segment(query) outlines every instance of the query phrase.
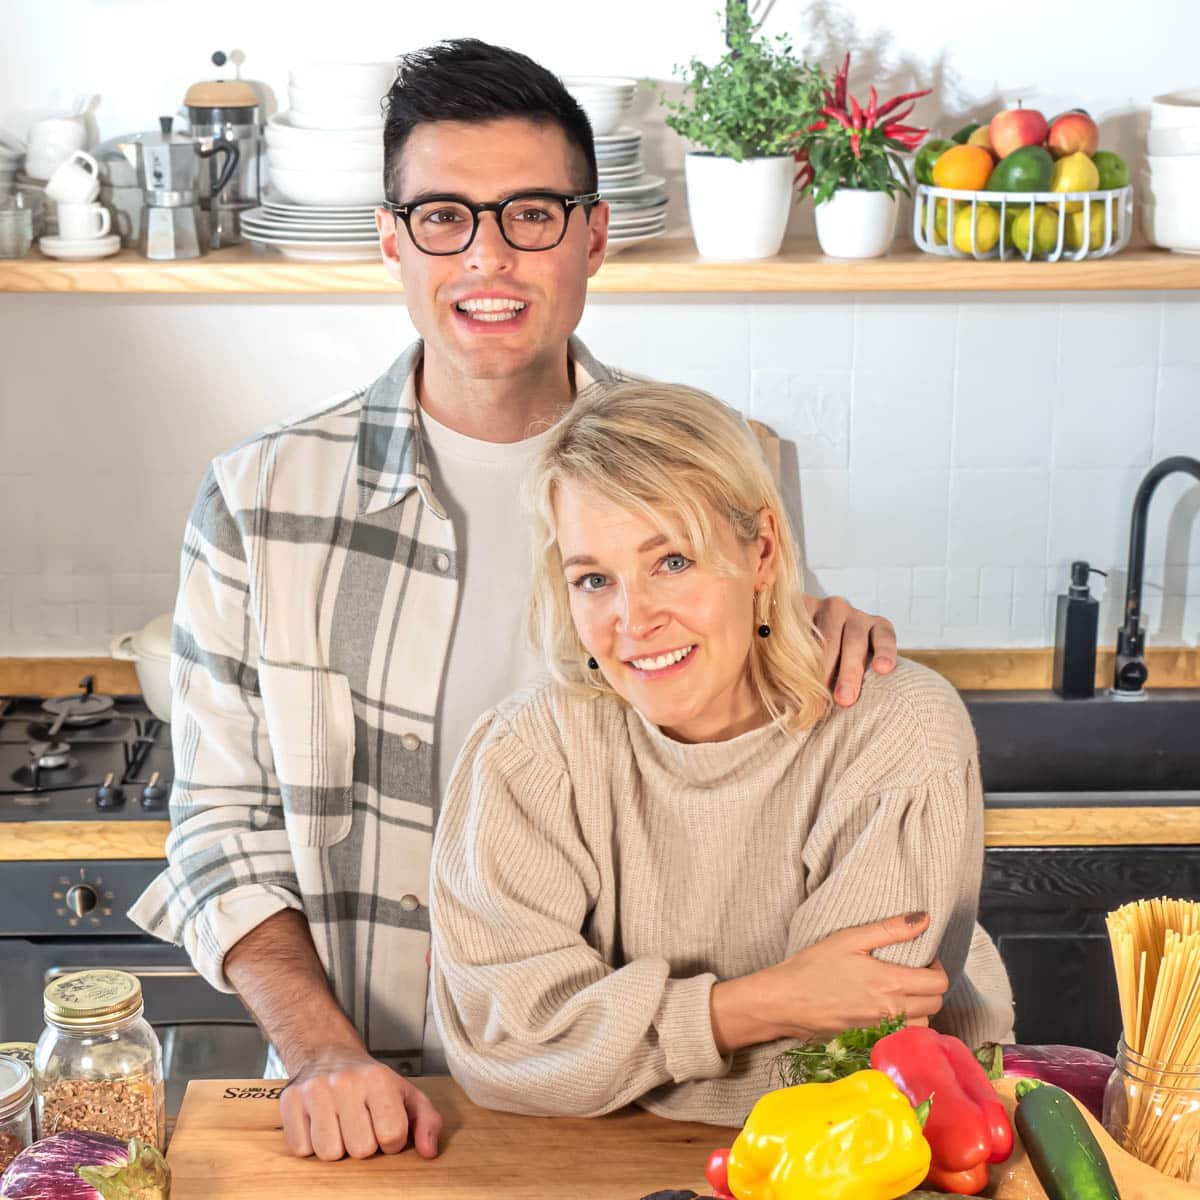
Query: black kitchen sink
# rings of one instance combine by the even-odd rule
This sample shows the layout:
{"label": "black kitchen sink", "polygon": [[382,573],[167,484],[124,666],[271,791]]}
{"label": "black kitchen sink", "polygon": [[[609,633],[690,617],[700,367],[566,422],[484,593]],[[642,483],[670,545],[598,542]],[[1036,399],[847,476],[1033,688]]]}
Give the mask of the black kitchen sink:
{"label": "black kitchen sink", "polygon": [[1055,798],[1068,803],[1080,803],[1087,792],[1098,803],[1119,793],[1124,803],[1200,804],[1200,691],[1162,688],[1145,692],[1140,700],[1115,699],[1106,691],[1089,700],[1064,700],[1052,691],[962,691],[979,740],[983,784],[989,803],[1036,803]]}

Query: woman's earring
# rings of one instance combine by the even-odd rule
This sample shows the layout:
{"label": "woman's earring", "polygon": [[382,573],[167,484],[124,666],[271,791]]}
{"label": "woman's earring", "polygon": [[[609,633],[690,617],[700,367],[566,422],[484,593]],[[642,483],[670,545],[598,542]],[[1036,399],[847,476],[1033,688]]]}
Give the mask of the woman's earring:
{"label": "woman's earring", "polygon": [[589,656],[587,660],[587,665],[590,670],[597,670],[599,667],[599,663],[593,656]]}
{"label": "woman's earring", "polygon": [[769,624],[764,623],[758,626],[757,632],[760,637],[765,639],[769,637],[771,633],[771,629]]}

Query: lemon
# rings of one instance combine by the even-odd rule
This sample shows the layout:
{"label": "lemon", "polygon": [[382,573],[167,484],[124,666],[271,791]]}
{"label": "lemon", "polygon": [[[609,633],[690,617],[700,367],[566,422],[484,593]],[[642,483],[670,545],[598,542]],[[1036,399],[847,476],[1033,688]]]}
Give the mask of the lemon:
{"label": "lemon", "polygon": [[[999,239],[1001,230],[1001,221],[998,212],[989,205],[979,205],[972,214],[972,207],[968,202],[957,209],[954,219],[953,235],[955,247],[966,254],[976,253],[987,254],[995,247]],[[972,231],[974,227],[974,247],[972,247]]]}
{"label": "lemon", "polygon": [[1030,237],[1032,231],[1032,254],[1045,257],[1055,251],[1058,245],[1059,224],[1057,212],[1044,205],[1038,205],[1031,209],[1022,205],[1014,220],[1012,228],[1012,241],[1017,250],[1023,254],[1030,253]]}
{"label": "lemon", "polygon": [[948,238],[948,203],[946,199],[937,199],[934,206],[933,236],[935,244],[942,245],[947,244]]}
{"label": "lemon", "polygon": [[[1089,250],[1099,249],[1105,242],[1105,213],[1103,204],[1092,204],[1089,212],[1087,242]],[[1066,217],[1065,242],[1070,248],[1078,250],[1084,245],[1084,215],[1081,210],[1068,213]],[[1116,231],[1114,218],[1113,237],[1115,241]]]}
{"label": "lemon", "polygon": [[[1051,192],[1071,193],[1088,192],[1098,190],[1100,181],[1100,173],[1092,159],[1086,154],[1080,151],[1055,160],[1050,187]],[[1075,212],[1081,210],[1083,201],[1069,201],[1066,205],[1067,212]]]}

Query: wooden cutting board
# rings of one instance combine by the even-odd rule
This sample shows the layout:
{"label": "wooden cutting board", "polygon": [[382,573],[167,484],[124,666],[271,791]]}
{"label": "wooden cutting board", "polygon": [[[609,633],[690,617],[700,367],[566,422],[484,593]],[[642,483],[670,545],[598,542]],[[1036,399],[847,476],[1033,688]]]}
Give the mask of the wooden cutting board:
{"label": "wooden cutting board", "polygon": [[448,1077],[433,1077],[418,1081],[445,1118],[438,1158],[425,1161],[410,1149],[398,1155],[332,1162],[294,1158],[286,1150],[277,1100],[283,1082],[256,1080],[190,1082],[168,1150],[174,1200],[302,1200],[306,1196],[329,1195],[339,1200],[375,1200],[388,1193],[411,1200],[563,1200],[587,1195],[588,1200],[633,1200],[663,1189],[690,1189],[704,1195],[710,1192],[703,1171],[710,1150],[731,1143],[736,1131],[707,1125],[668,1121],[635,1108],[595,1119],[522,1117],[478,1108]]}

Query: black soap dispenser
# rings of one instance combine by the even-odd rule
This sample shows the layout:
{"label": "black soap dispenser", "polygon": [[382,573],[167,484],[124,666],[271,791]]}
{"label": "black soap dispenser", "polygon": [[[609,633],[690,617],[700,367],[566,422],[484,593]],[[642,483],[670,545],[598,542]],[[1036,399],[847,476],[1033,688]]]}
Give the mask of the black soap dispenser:
{"label": "black soap dispenser", "polygon": [[1084,699],[1094,697],[1099,609],[1099,601],[1091,596],[1088,585],[1089,573],[1105,574],[1081,560],[1071,563],[1071,578],[1068,593],[1058,596],[1053,669],[1053,690],[1065,699]]}

